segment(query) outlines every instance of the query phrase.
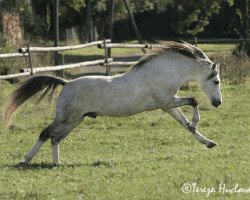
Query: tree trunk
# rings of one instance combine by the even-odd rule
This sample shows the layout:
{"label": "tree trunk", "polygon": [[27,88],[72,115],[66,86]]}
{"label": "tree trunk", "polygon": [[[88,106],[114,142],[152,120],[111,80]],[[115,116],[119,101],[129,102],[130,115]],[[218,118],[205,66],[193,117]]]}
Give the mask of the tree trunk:
{"label": "tree trunk", "polygon": [[[242,0],[242,12],[243,28],[243,36],[245,40],[249,39],[249,3],[250,1],[248,0]],[[244,49],[248,56],[250,56],[250,41],[246,41],[244,45]]]}
{"label": "tree trunk", "polygon": [[3,12],[2,15],[2,20],[3,32],[7,37],[10,41],[12,45],[16,46],[21,45],[22,41],[23,41],[21,25],[21,22],[19,14],[15,13],[7,12]]}
{"label": "tree trunk", "polygon": [[130,20],[132,24],[134,30],[140,44],[141,44],[143,43],[141,37],[141,36],[138,30],[136,23],[134,19],[133,13],[132,13],[128,4],[127,0],[123,0],[124,3],[126,8],[129,15]]}
{"label": "tree trunk", "polygon": [[93,33],[92,35],[93,28],[92,13],[92,11],[91,0],[87,0],[87,12],[86,10],[87,14],[86,18],[87,34],[87,40],[88,42],[92,42],[93,40]]}

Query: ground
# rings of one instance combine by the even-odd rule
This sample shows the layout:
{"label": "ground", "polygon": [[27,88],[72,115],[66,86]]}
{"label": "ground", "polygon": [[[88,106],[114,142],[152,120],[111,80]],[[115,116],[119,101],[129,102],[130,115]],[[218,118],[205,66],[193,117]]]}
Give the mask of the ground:
{"label": "ground", "polygon": [[[51,161],[51,151],[49,142],[44,146],[29,166],[24,167],[16,164],[22,161],[23,157],[37,138],[41,130],[52,121],[54,113],[54,103],[44,103],[36,105],[30,101],[21,108],[9,126],[0,125],[0,199],[147,199],[250,199],[250,167],[249,163],[250,125],[249,105],[250,93],[250,80],[243,84],[237,85],[222,84],[223,105],[217,109],[212,107],[196,86],[187,91],[181,91],[181,96],[193,96],[197,98],[201,112],[201,119],[198,129],[206,136],[220,144],[216,148],[208,149],[203,145],[196,141],[194,137],[173,120],[169,115],[160,110],[144,113],[126,118],[114,118],[98,117],[94,119],[88,119],[74,130],[61,145],[61,156],[62,166],[52,166]],[[3,112],[7,95],[16,87],[3,81],[0,84],[0,102],[1,100],[0,112]],[[188,107],[184,107],[184,112],[190,117],[192,110]],[[239,188],[247,188],[249,193],[239,192]]]}

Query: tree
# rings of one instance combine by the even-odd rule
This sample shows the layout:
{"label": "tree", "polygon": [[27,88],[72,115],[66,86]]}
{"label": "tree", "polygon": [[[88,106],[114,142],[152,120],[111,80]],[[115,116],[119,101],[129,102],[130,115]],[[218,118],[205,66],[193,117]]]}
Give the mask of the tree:
{"label": "tree", "polygon": [[[239,1],[236,0],[237,4],[238,2],[239,8],[237,9],[237,13],[239,16],[241,24],[240,31],[241,37],[244,39],[248,39],[250,38],[249,33],[250,35],[249,22],[249,10],[250,4],[249,6],[250,1],[248,0],[243,0]],[[245,41],[240,44],[238,50],[243,52],[250,56],[250,41]]]}
{"label": "tree", "polygon": [[12,45],[16,46],[21,44],[23,40],[22,29],[23,29],[23,25],[21,22],[21,15],[20,15],[24,7],[25,6],[21,4],[24,3],[24,0],[18,0],[20,1],[14,0],[10,0],[12,1],[6,0],[4,0],[0,2],[0,9],[1,27],[1,32],[3,32],[3,36],[2,37],[8,39],[6,40],[10,41]]}
{"label": "tree", "polygon": [[171,18],[172,20],[171,24],[169,26],[171,30],[175,32],[179,35],[191,35],[193,36],[204,31],[204,27],[208,25],[209,23],[209,18],[214,14],[219,12],[220,6],[220,0],[195,0],[189,1],[181,0],[177,0],[172,2],[172,3],[168,5],[166,11]]}
{"label": "tree", "polygon": [[[249,0],[158,0],[127,0],[129,7],[134,15],[139,31],[142,35],[143,39],[148,39],[159,38],[163,39],[167,37],[182,37],[199,35],[204,36],[217,36],[240,37],[245,38],[249,33]],[[98,35],[100,40],[105,37],[109,37],[111,19],[109,10],[110,6],[109,4],[110,0],[60,0],[59,19],[60,36],[63,40],[65,36],[65,29],[78,26],[83,34],[90,30],[88,38]],[[2,0],[0,4],[0,10],[6,9],[15,10],[20,14],[25,33],[31,34],[32,38],[36,37],[40,37],[48,39],[52,38],[53,29],[52,0],[31,0],[32,10],[25,6],[25,0]],[[112,18],[115,24],[114,29],[114,35],[123,38],[124,35],[127,39],[135,39],[129,19],[123,0],[112,0],[114,4]]]}

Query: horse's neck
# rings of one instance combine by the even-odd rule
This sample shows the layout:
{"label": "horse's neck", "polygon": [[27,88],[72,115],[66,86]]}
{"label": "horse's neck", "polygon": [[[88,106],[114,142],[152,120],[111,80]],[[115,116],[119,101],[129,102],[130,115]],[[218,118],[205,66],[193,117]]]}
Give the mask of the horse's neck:
{"label": "horse's neck", "polygon": [[199,65],[199,62],[184,56],[180,55],[179,55],[165,54],[167,55],[162,55],[144,64],[146,66],[141,66],[138,70],[141,75],[142,73],[141,78],[151,80],[159,81],[166,84],[167,85],[175,85],[177,89],[179,87],[183,84],[190,81],[195,80],[199,80],[201,72],[201,69]]}

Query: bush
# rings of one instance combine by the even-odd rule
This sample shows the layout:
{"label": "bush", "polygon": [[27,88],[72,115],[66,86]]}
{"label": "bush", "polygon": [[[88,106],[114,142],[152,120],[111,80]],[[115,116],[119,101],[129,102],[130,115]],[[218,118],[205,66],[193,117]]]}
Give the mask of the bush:
{"label": "bush", "polygon": [[13,49],[13,48],[10,43],[9,39],[7,38],[5,34],[2,34],[0,31],[0,53],[7,53],[12,51]]}
{"label": "bush", "polygon": [[[9,40],[8,39],[5,35],[0,33],[0,53],[7,53],[12,51],[13,49],[13,48],[10,44]],[[0,75],[4,75],[7,74],[10,69],[7,64],[4,60],[5,59],[0,59]]]}
{"label": "bush", "polygon": [[231,84],[239,84],[244,83],[247,79],[250,73],[250,59],[246,54],[242,53],[243,54],[233,55],[228,55],[228,54],[213,56],[213,60],[217,60],[215,61],[221,63],[221,68],[220,66],[221,73],[221,77],[224,83],[225,82]]}

